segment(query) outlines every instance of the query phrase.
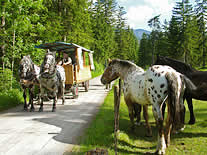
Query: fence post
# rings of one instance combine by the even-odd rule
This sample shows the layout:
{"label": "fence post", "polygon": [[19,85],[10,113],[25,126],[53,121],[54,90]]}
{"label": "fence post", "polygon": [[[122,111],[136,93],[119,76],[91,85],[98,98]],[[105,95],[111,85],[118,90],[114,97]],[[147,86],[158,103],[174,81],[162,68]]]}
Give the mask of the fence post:
{"label": "fence post", "polygon": [[118,141],[117,136],[118,136],[117,132],[119,129],[119,109],[120,105],[121,91],[121,79],[119,79],[119,86],[115,86],[114,89],[114,130],[115,146],[115,155],[117,155],[117,145]]}

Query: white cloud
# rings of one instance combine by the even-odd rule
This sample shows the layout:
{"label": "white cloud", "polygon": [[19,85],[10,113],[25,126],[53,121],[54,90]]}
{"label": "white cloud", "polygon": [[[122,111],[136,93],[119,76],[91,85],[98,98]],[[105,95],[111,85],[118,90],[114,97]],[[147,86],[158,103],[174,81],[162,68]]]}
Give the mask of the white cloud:
{"label": "white cloud", "polygon": [[135,28],[144,26],[143,25],[143,23],[146,23],[147,25],[147,21],[152,17],[153,13],[153,9],[145,5],[146,6],[135,6],[129,7],[128,11],[127,12],[127,16],[126,14],[128,21],[128,25],[129,23],[130,27]]}
{"label": "white cloud", "polygon": [[125,0],[118,0],[123,3],[122,4],[122,5],[126,4],[126,10],[127,14],[126,15],[128,23],[132,28],[139,28],[150,29],[147,24],[147,21],[157,15],[161,14],[160,19],[161,23],[162,21],[163,23],[164,19],[170,20],[171,15],[174,4],[173,0],[134,0],[133,3],[130,0],[130,4]]}

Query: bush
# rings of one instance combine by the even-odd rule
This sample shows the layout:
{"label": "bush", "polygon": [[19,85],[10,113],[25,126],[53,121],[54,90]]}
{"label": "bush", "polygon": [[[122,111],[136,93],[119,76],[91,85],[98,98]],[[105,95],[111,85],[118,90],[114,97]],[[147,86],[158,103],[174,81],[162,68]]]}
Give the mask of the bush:
{"label": "bush", "polygon": [[11,87],[11,81],[12,73],[10,69],[6,69],[3,71],[1,67],[0,70],[0,92],[4,92],[10,89]]}
{"label": "bush", "polygon": [[1,97],[0,104],[0,111],[10,109],[8,108],[14,107],[23,103],[24,102],[23,97],[23,96],[22,92],[18,89],[11,89],[5,92],[0,93],[0,99]]}
{"label": "bush", "polygon": [[94,61],[95,69],[96,70],[92,71],[92,76],[93,78],[98,76],[102,74],[103,74],[105,66],[104,68],[104,65],[101,63],[97,63],[95,60],[95,63]]}
{"label": "bush", "polygon": [[9,69],[4,69],[4,70],[3,72],[2,68],[0,68],[0,92],[6,92],[13,88],[17,88],[20,89],[20,85],[19,82],[17,82],[15,77],[12,75],[12,71]]}

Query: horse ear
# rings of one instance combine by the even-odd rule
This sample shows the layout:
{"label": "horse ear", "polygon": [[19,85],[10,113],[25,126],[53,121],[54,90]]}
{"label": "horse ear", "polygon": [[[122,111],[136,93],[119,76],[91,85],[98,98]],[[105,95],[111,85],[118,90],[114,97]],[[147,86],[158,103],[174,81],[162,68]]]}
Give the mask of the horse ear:
{"label": "horse ear", "polygon": [[56,55],[56,51],[52,51],[54,58]]}
{"label": "horse ear", "polygon": [[160,55],[158,53],[156,56],[156,60],[160,60]]}
{"label": "horse ear", "polygon": [[111,63],[112,61],[109,57],[108,59],[108,63]]}

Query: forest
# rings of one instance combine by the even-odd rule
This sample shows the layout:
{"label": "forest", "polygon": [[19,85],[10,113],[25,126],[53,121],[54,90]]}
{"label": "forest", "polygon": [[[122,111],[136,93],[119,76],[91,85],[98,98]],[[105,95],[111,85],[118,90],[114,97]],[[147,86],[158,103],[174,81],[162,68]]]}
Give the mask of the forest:
{"label": "forest", "polygon": [[42,43],[61,41],[62,42],[74,43],[94,51],[95,68],[103,68],[105,63],[108,58],[118,58],[132,61],[138,65],[145,68],[151,65],[155,60],[157,55],[162,55],[181,60],[195,67],[206,67],[206,57],[207,53],[206,48],[207,37],[206,32],[207,22],[207,0],[196,0],[193,4],[188,0],[177,1],[172,11],[172,16],[170,21],[164,21],[164,24],[161,24],[160,15],[153,17],[147,21],[149,26],[152,30],[150,35],[143,34],[142,39],[139,41],[134,34],[133,30],[128,24],[125,16],[126,12],[123,7],[118,4],[116,0],[28,0],[1,0],[0,11],[0,92],[4,92],[15,88],[19,88],[18,66],[22,56],[29,54],[35,64],[40,65],[46,52],[33,47]]}

